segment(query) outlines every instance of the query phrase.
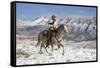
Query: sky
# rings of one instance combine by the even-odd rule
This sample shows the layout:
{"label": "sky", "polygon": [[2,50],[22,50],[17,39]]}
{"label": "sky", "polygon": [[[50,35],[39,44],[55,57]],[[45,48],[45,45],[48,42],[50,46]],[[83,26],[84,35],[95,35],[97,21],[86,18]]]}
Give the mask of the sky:
{"label": "sky", "polygon": [[92,16],[96,16],[96,8],[94,7],[84,7],[80,6],[82,7],[78,6],[69,6],[57,5],[53,5],[39,4],[24,3],[17,3],[16,6],[16,18],[19,19],[26,19],[30,20],[41,16],[49,16],[54,14],[55,15],[65,16],[70,15],[79,15]]}

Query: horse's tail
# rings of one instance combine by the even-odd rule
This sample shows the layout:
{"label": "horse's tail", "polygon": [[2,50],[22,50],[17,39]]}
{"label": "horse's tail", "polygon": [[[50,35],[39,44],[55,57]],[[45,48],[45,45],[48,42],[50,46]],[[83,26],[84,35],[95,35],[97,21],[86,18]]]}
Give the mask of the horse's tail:
{"label": "horse's tail", "polygon": [[41,31],[38,36],[38,40],[36,46],[36,47],[39,46],[39,45],[41,41],[40,37]]}

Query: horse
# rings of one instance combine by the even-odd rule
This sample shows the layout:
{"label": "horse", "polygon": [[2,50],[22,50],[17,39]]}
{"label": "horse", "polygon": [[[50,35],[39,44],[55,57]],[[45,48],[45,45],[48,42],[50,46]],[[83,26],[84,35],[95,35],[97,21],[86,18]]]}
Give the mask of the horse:
{"label": "horse", "polygon": [[48,36],[47,38],[49,31],[48,30],[44,30],[39,33],[38,36],[38,41],[36,45],[37,46],[41,43],[40,47],[40,51],[38,52],[41,52],[43,46],[48,54],[48,52],[46,48],[50,45],[51,45],[53,51],[53,44],[57,44],[60,49],[60,45],[61,46],[63,51],[62,53],[64,56],[64,46],[60,43],[62,40],[65,32],[66,34],[68,31],[67,25],[65,24],[61,24],[57,29],[56,27],[55,34],[55,35],[51,37],[53,37],[51,41],[50,40],[49,44],[47,44],[47,40]]}

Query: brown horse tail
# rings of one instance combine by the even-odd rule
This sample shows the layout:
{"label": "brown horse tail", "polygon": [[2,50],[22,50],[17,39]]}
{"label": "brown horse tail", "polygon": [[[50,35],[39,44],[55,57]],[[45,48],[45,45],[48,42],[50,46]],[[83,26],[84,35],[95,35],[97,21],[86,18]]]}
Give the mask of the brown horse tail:
{"label": "brown horse tail", "polygon": [[40,36],[38,36],[38,40],[36,46],[36,47],[39,46],[40,42]]}

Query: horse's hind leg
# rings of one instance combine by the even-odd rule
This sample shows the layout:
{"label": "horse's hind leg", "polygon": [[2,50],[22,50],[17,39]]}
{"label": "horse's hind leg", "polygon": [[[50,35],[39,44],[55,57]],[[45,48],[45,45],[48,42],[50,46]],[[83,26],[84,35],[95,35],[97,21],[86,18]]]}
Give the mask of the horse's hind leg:
{"label": "horse's hind leg", "polygon": [[43,41],[40,47],[39,53],[42,54],[42,50],[41,52],[43,45]]}
{"label": "horse's hind leg", "polygon": [[53,52],[53,42],[51,42],[51,47]]}
{"label": "horse's hind leg", "polygon": [[47,40],[46,43],[46,49],[49,45],[49,42]]}
{"label": "horse's hind leg", "polygon": [[44,47],[45,49],[47,53],[48,53],[48,52],[45,46]]}
{"label": "horse's hind leg", "polygon": [[41,44],[39,52],[41,55],[42,51],[41,53],[42,48],[42,44]]}
{"label": "horse's hind leg", "polygon": [[46,51],[48,54],[48,52],[45,46],[44,45],[43,41],[40,48],[40,51],[38,52],[43,53],[41,52],[42,48],[43,46]]}

